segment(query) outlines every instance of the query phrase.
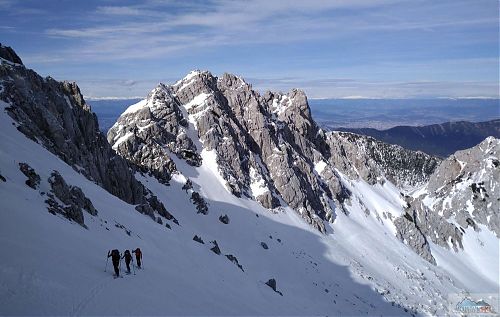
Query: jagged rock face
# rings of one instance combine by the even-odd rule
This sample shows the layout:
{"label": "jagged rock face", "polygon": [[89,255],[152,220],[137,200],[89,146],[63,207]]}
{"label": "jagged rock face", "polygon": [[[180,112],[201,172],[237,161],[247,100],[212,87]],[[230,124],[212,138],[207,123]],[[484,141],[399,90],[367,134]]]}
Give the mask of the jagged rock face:
{"label": "jagged rock face", "polygon": [[181,112],[179,102],[174,96],[170,87],[161,84],[151,92],[146,99],[128,108],[108,132],[108,141],[120,155],[141,168],[143,171],[151,173],[164,183],[168,183],[171,173],[176,170],[175,164],[169,156],[175,154],[195,167],[201,165],[201,159],[193,142],[186,132],[188,122]]}
{"label": "jagged rock face", "polygon": [[436,171],[431,177],[428,184],[422,192],[426,194],[417,197],[415,203],[425,206],[446,219],[454,219],[457,225],[463,228],[472,227],[478,231],[477,224],[483,224],[500,238],[500,219],[497,214],[500,209],[500,188],[499,184],[500,176],[500,163],[499,159],[500,149],[500,140],[490,136],[478,145],[470,149],[457,152],[442,162]]}
{"label": "jagged rock face", "polygon": [[[413,196],[408,198],[408,204],[407,213],[412,215],[412,221],[403,221],[402,217],[396,219],[395,223],[399,239],[409,242],[415,235],[423,235],[426,241],[423,246],[413,243],[408,243],[413,250],[427,259],[427,240],[448,249],[452,248],[457,252],[463,248],[462,241],[463,235],[469,226],[476,230],[480,230],[479,224],[483,225],[500,237],[500,220],[498,216],[500,191],[499,185],[500,173],[500,164],[499,160],[500,140],[490,137],[471,149],[457,152],[442,162],[431,176],[428,183]],[[418,230],[412,231],[413,226]]]}
{"label": "jagged rock face", "polygon": [[458,225],[464,228],[471,226],[476,230],[476,224],[483,224],[500,237],[500,219],[497,214],[500,209],[500,188],[499,184],[500,178],[500,140],[490,136],[478,145],[470,149],[457,152],[442,163],[430,179],[427,188],[429,195],[427,200],[434,199],[428,206],[438,213],[443,215],[447,219],[454,218]]}
{"label": "jagged rock face", "polygon": [[59,82],[49,77],[45,78],[40,77],[37,73],[19,64],[13,64],[2,60],[0,67],[0,99],[11,104],[6,109],[9,115],[19,123],[18,130],[34,141],[41,144],[68,164],[91,180],[100,185],[110,193],[131,204],[141,204],[156,205],[158,213],[165,209],[150,193],[133,175],[128,162],[114,152],[104,136],[99,131],[96,117],[84,100],[77,85],[69,82]]}
{"label": "jagged rock face", "polygon": [[346,132],[328,132],[326,137],[331,148],[331,155],[330,162],[341,171],[352,178],[359,176],[369,183],[373,184],[384,177],[395,184],[400,188],[406,189],[421,186],[426,183],[440,162],[440,159],[426,154],[422,152],[417,152],[405,149],[399,146],[387,144],[368,137]]}
{"label": "jagged rock face", "polygon": [[430,250],[430,246],[424,233],[420,229],[412,217],[407,214],[405,216],[396,218],[394,224],[397,230],[397,236],[401,241],[409,246],[413,250],[423,258],[433,264],[437,264]]}
{"label": "jagged rock face", "polygon": [[[334,221],[333,210],[341,205],[336,196],[343,189],[332,168],[328,184],[314,171],[315,162],[326,161],[330,153],[323,134],[312,119],[305,93],[294,89],[288,95],[267,93],[263,97],[256,92],[241,78],[228,74],[218,78],[207,72],[195,71],[172,86],[159,85],[145,101],[129,108],[108,133],[108,139],[116,151],[136,164],[153,171],[163,168],[165,180],[169,178],[168,173],[175,173],[175,167],[168,168],[171,159],[169,155],[182,153],[183,148],[178,146],[179,134],[185,136],[189,151],[195,152],[190,156],[200,158],[203,151],[216,154],[216,160],[221,176],[226,182],[226,187],[235,195],[252,197],[268,208],[280,207],[280,199],[296,210],[311,224],[320,230],[326,231],[322,220]],[[154,122],[155,129],[145,129],[154,121],[149,114],[146,121],[143,113],[169,112],[175,115]],[[163,162],[162,167],[156,167],[151,161],[160,157]],[[144,159],[137,155],[138,151],[142,153],[157,153]],[[165,129],[171,131],[172,138],[166,139],[162,136]],[[161,100],[155,103],[150,102],[152,94]],[[148,131],[147,135],[140,134]],[[200,143],[197,149],[196,142]]]}
{"label": "jagged rock face", "polygon": [[23,65],[23,63],[21,59],[11,47],[5,46],[3,46],[0,42],[0,58],[2,58],[9,62],[17,64]]}
{"label": "jagged rock face", "polygon": [[[294,89],[287,95],[267,93],[262,97],[256,92],[243,79],[227,73],[218,79],[206,72],[191,76],[173,86],[182,103],[188,102],[187,109],[202,141],[205,150],[216,150],[218,166],[223,177],[228,182],[227,187],[235,194],[252,196],[265,207],[272,208],[279,206],[279,198],[296,210],[311,224],[324,232],[324,226],[321,219],[333,220],[334,198],[330,190],[314,172],[314,163],[323,156],[317,149],[319,130],[312,120],[306,98],[303,92]],[[189,102],[198,98],[203,99],[195,104]]]}
{"label": "jagged rock face", "polygon": [[[171,158],[172,153],[185,159],[192,165],[199,166],[201,157],[214,154],[219,171],[226,184],[227,189],[235,195],[252,197],[267,208],[276,208],[283,203],[293,208],[309,223],[321,231],[325,232],[324,220],[333,222],[336,209],[344,210],[343,203],[351,197],[349,191],[343,186],[336,169],[351,174],[354,166],[359,168],[362,178],[372,181],[386,176],[397,183],[416,185],[426,180],[436,164],[436,160],[424,154],[408,151],[359,136],[330,134],[326,136],[312,118],[306,95],[302,91],[294,89],[287,94],[268,92],[261,95],[242,79],[229,73],[218,78],[207,72],[195,71],[171,86],[160,84],[147,98],[127,110],[108,133],[108,140],[119,154],[163,180],[168,180],[176,170]],[[357,148],[362,145],[366,154]],[[181,153],[190,152],[188,158]],[[339,153],[349,153],[342,157]]]}
{"label": "jagged rock face", "polygon": [[[68,185],[62,176],[56,171],[54,171],[48,180],[51,187],[51,191],[48,195],[47,203],[49,212],[61,214],[70,219],[85,227],[82,209],[94,216],[96,216],[98,211],[94,207],[91,201],[87,198],[79,187]],[[60,201],[64,205],[59,204]]]}
{"label": "jagged rock face", "polygon": [[19,163],[19,167],[21,172],[28,178],[25,182],[25,184],[33,189],[37,189],[39,185],[41,180],[40,176],[36,173],[34,169],[30,167],[27,163]]}

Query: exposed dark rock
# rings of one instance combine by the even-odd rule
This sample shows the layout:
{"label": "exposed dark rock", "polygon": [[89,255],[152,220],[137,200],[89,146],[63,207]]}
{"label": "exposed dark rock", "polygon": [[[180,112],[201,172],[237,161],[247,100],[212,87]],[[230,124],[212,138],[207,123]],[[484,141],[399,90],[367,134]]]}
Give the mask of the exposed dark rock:
{"label": "exposed dark rock", "polygon": [[204,242],[201,237],[200,237],[196,235],[193,237],[193,240],[202,244],[204,244]]}
{"label": "exposed dark rock", "polygon": [[77,206],[73,205],[65,206],[61,205],[54,197],[52,194],[48,194],[48,199],[44,201],[48,206],[47,208],[50,213],[54,214],[60,214],[73,221],[79,224],[85,228],[88,228],[84,223],[84,219],[82,209]]}
{"label": "exposed dark rock", "polygon": [[19,167],[21,172],[28,178],[25,183],[28,186],[36,190],[40,183],[40,176],[36,173],[34,169],[30,167],[27,163],[19,163]]}
{"label": "exposed dark rock", "polygon": [[191,180],[189,179],[187,179],[186,183],[183,185],[182,190],[188,191],[189,190],[193,188],[193,185]]}
{"label": "exposed dark rock", "polygon": [[162,221],[161,217],[158,216],[156,220],[158,224],[163,225],[163,221]]}
{"label": "exposed dark rock", "polygon": [[273,278],[269,279],[265,284],[267,285],[274,290],[274,291],[282,296],[283,296],[282,292],[278,291],[276,287],[276,280]]}
{"label": "exposed dark rock", "polygon": [[327,132],[328,139],[331,149],[331,155],[330,162],[342,172],[353,178],[360,177],[370,183],[373,184],[379,181],[383,176],[401,188],[411,188],[423,185],[429,178],[440,162],[440,159],[431,156],[421,152],[416,152],[408,150],[396,145],[390,145],[368,137],[345,132]]}
{"label": "exposed dark rock", "polygon": [[177,170],[175,164],[169,155],[173,154],[183,159],[189,164],[195,166],[201,166],[201,158],[197,151],[193,141],[186,134],[187,121],[179,107],[179,101],[173,95],[171,87],[161,84],[148,95],[146,100],[141,102],[133,108],[122,114],[116,123],[108,132],[108,141],[119,154],[137,166],[143,171],[153,174],[160,182],[167,184],[171,177],[171,174]]}
{"label": "exposed dark rock", "polygon": [[10,62],[17,64],[23,65],[23,63],[19,56],[16,53],[12,48],[8,46],[3,46],[0,42],[0,58],[2,58]]}
{"label": "exposed dark rock", "polygon": [[202,196],[197,192],[193,192],[190,199],[195,206],[196,206],[197,212],[197,213],[201,213],[205,215],[209,214],[208,213],[208,206],[206,202]]}
{"label": "exposed dark rock", "polygon": [[221,253],[221,251],[218,245],[216,240],[210,242],[214,245],[210,250],[212,251],[218,255],[222,254]]}
{"label": "exposed dark rock", "polygon": [[79,187],[68,185],[63,178],[57,171],[53,171],[48,181],[51,187],[51,193],[47,195],[49,197],[45,202],[49,205],[48,210],[53,214],[58,213],[63,215],[67,218],[74,221],[83,226],[86,227],[84,223],[84,218],[82,209],[86,211],[93,216],[97,216],[97,211],[94,207],[91,201],[87,198]]}
{"label": "exposed dark rock", "polygon": [[222,215],[219,217],[219,221],[225,224],[229,224],[229,217],[226,215]]}
{"label": "exposed dark rock", "polygon": [[435,265],[437,263],[431,253],[430,247],[425,236],[419,229],[416,224],[407,217],[403,216],[395,219],[394,224],[396,226],[398,239],[409,246],[413,250],[423,258],[431,263]]}
{"label": "exposed dark rock", "polygon": [[[430,178],[426,186],[421,190],[423,194],[415,199],[407,197],[407,213],[412,214],[405,217],[404,221],[399,218],[394,222],[398,231],[398,237],[402,240],[406,241],[411,248],[425,259],[435,263],[430,258],[426,239],[446,249],[452,248],[456,253],[463,248],[462,241],[466,229],[470,227],[477,231],[480,224],[485,226],[500,237],[500,219],[497,215],[500,208],[500,202],[493,197],[500,197],[500,187],[497,182],[500,177],[500,169],[492,163],[500,154],[500,140],[491,137],[486,139],[477,146],[467,150],[457,152],[442,162]],[[430,206],[423,201],[428,200],[433,202]],[[447,220],[454,219],[453,223]]]}
{"label": "exposed dark rock", "polygon": [[268,249],[268,245],[264,242],[261,242],[260,245],[261,245],[263,249],[267,250]]}
{"label": "exposed dark rock", "polygon": [[[114,152],[104,136],[99,130],[96,117],[85,101],[77,85],[69,82],[59,82],[49,77],[43,78],[33,71],[19,64],[0,63],[0,79],[2,83],[3,89],[0,93],[0,99],[10,104],[6,111],[19,125],[18,129],[27,137],[43,146],[90,180],[98,184],[112,194],[128,203],[136,205],[148,204],[161,215],[165,207],[157,201],[156,197],[139,182],[134,177],[131,168],[127,161]],[[9,52],[13,61],[17,59],[8,49],[2,48],[3,56]]]}
{"label": "exposed dark rock", "polygon": [[156,219],[153,208],[148,204],[146,204],[136,205],[135,210],[136,210],[141,213],[150,217],[154,220],[156,220]]}
{"label": "exposed dark rock", "polygon": [[0,174],[0,180],[4,182],[6,182],[6,178],[4,176]]}
{"label": "exposed dark rock", "polygon": [[227,258],[232,262],[239,268],[243,271],[244,271],[243,266],[239,264],[238,259],[234,256],[230,254],[226,255],[225,254],[226,258]]}

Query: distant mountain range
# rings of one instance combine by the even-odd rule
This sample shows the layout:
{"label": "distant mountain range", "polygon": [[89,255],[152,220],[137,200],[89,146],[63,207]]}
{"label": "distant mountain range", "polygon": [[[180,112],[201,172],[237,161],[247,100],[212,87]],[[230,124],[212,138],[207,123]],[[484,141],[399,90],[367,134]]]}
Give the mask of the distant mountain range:
{"label": "distant mountain range", "polygon": [[402,146],[402,147],[413,150],[419,150],[432,155],[443,157],[447,157],[457,151],[472,147],[480,143],[488,136],[500,137],[500,119],[496,119],[490,121],[474,123],[465,121],[453,122],[449,122],[416,127],[412,126],[399,126],[384,130],[379,130],[371,128],[337,128],[334,130],[349,132],[364,135],[371,136],[381,141]]}

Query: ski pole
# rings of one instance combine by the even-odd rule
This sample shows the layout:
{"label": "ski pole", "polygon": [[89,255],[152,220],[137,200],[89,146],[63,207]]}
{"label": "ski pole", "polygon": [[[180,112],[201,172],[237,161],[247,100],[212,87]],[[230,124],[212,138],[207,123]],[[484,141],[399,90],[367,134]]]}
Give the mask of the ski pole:
{"label": "ski pole", "polygon": [[108,256],[106,260],[105,272],[107,272],[107,268],[109,257],[109,250],[108,252]]}

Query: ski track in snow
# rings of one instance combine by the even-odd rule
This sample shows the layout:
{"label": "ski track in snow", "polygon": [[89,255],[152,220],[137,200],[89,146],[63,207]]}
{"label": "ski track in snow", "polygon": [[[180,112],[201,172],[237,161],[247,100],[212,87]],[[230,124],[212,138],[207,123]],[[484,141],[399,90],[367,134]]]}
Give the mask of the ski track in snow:
{"label": "ski track in snow", "polygon": [[95,297],[100,294],[103,290],[109,283],[109,276],[108,278],[95,285],[94,287],[90,289],[85,297],[75,305],[73,305],[73,308],[69,315],[72,316],[79,316],[86,306],[90,304]]}

